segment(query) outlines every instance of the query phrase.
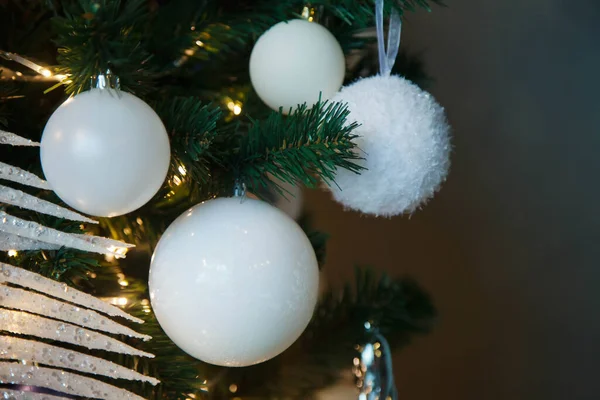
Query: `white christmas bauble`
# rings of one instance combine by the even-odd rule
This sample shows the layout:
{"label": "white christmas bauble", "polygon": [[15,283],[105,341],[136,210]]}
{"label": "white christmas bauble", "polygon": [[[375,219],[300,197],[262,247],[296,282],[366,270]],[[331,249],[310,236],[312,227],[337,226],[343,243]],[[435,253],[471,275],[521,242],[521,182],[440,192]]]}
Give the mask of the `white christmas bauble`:
{"label": "white christmas bauble", "polygon": [[318,296],[318,265],[312,246],[301,228],[280,210],[264,202],[247,198],[234,197],[210,200],[191,208],[171,224],[158,243],[151,261],[149,284],[151,302],[158,321],[165,332],[182,350],[203,361],[217,365],[237,367],[260,363],[281,353],[299,337],[311,318]]}
{"label": "white christmas bauble", "polygon": [[359,175],[343,169],[338,170],[335,179],[337,184],[330,187],[335,199],[346,207],[365,213],[387,217],[412,212],[436,192],[446,177],[449,169],[450,131],[443,109],[431,95],[409,81],[399,76],[375,76],[360,80],[342,89],[331,101],[347,103],[350,111],[349,120],[358,122],[360,126],[354,131],[358,136],[356,143],[365,159],[358,163],[367,168]]}
{"label": "white christmas bauble", "polygon": [[162,185],[168,171],[170,160],[170,144],[165,128],[158,115],[142,100],[131,94],[111,89],[92,89],[68,99],[53,113],[45,127],[41,141],[41,162],[44,174],[51,187],[64,202],[79,211],[96,216],[110,217],[128,213],[140,207],[150,200]]}
{"label": "white christmas bauble", "polygon": [[334,36],[323,25],[298,19],[276,24],[263,34],[256,43],[252,51],[250,61],[250,75],[253,86],[260,98],[272,109],[277,110],[282,107],[284,113],[300,104],[306,103],[310,106],[318,101],[320,93],[323,100],[329,99],[338,91],[343,82],[345,71],[345,61],[343,51]]}

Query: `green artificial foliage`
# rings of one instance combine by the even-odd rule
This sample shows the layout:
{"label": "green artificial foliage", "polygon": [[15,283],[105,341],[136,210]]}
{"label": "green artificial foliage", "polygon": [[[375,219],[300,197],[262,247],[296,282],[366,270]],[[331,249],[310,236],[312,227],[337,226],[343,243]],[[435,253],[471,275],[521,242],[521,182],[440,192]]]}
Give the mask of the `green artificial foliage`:
{"label": "green artificial foliage", "polygon": [[[361,154],[355,143],[355,123],[345,104],[321,101],[291,110],[272,111],[261,102],[250,83],[248,64],[252,46],[262,33],[277,22],[300,17],[305,10],[334,34],[345,51],[360,59],[354,68],[347,70],[347,81],[378,72],[373,36],[355,35],[374,26],[374,0],[241,0],[0,0],[0,50],[20,54],[62,77],[61,82],[35,79],[36,74],[16,62],[0,59],[0,70],[19,71],[21,79],[0,80],[0,128],[37,141],[50,114],[70,95],[89,89],[92,77],[109,69],[120,78],[121,88],[134,94],[150,104],[162,119],[170,139],[172,159],[165,185],[148,204],[130,214],[109,219],[101,218],[98,225],[74,223],[2,205],[0,210],[67,232],[103,235],[135,244],[138,248],[122,261],[64,248],[53,251],[21,251],[14,258],[0,252],[0,261],[17,265],[81,288],[99,297],[127,297],[127,311],[146,320],[139,330],[154,337],[149,343],[123,338],[128,344],[157,355],[153,360],[91,352],[162,380],[159,386],[124,381],[117,384],[150,399],[309,399],[339,377],[340,371],[351,368],[355,345],[365,340],[363,322],[372,321],[388,339],[393,348],[401,348],[415,335],[430,331],[436,312],[428,296],[412,279],[378,276],[369,268],[356,268],[356,282],[341,291],[331,289],[322,295],[310,326],[292,347],[274,359],[252,367],[230,369],[206,364],[181,352],[162,331],[149,306],[147,278],[149,258],[162,233],[174,219],[191,206],[214,197],[231,195],[235,184],[243,183],[248,191],[265,200],[274,195],[290,196],[276,181],[312,188],[335,184],[335,172],[343,168],[359,174]],[[41,175],[39,149],[0,147],[0,160]],[[402,51],[394,70],[423,86],[430,82],[418,57]],[[320,268],[325,267],[327,235],[304,218],[300,222],[316,252]],[[403,0],[386,2],[385,15],[394,7],[401,13],[424,10],[441,1]],[[62,205],[54,194],[26,188],[20,189]],[[117,277],[127,276],[128,286],[117,285]],[[199,309],[199,317],[211,309]]]}
{"label": "green artificial foliage", "polygon": [[282,181],[292,183],[301,183],[313,189],[321,179],[328,184],[334,182],[334,175],[337,168],[345,168],[358,173],[361,168],[352,161],[360,159],[355,150],[353,130],[359,125],[355,123],[347,124],[348,111],[344,104],[337,103],[319,102],[309,109],[306,105],[301,106],[286,116],[281,112],[273,112],[263,121],[254,121],[242,141],[240,151],[239,169],[249,188],[273,184],[266,174],[270,174]]}

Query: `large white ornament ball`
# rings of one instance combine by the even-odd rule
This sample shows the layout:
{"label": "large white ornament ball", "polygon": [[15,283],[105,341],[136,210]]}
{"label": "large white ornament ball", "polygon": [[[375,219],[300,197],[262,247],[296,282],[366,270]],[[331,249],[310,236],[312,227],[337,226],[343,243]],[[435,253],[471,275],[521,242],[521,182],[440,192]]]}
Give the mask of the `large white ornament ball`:
{"label": "large white ornament ball", "polygon": [[91,89],[67,100],[53,113],[45,127],[41,141],[41,162],[44,174],[51,187],[64,202],[79,211],[96,216],[110,217],[128,213],[142,206],[152,198],[164,182],[170,164],[170,149],[169,140],[164,126],[158,115],[142,100],[131,94],[111,89]]}
{"label": "large white ornament ball", "polygon": [[361,125],[354,132],[359,136],[355,142],[366,159],[359,163],[368,169],[358,175],[346,170],[338,170],[335,180],[339,187],[332,185],[331,190],[335,199],[346,207],[368,214],[387,217],[415,211],[425,201],[433,196],[447,176],[450,164],[450,129],[443,109],[431,95],[409,81],[399,76],[375,76],[360,80],[342,89],[331,101],[347,103],[350,111],[349,120],[356,121]]}
{"label": "large white ornament ball", "polygon": [[300,227],[280,210],[262,201],[235,197],[211,200],[192,207],[171,224],[158,243],[151,261],[149,284],[151,302],[158,321],[165,332],[182,350],[203,361],[221,366],[240,367],[263,362],[281,353],[297,339],[309,323],[316,304],[318,293],[318,269],[316,257],[308,239]]}
{"label": "large white ornament ball", "polygon": [[276,24],[263,34],[256,43],[252,51],[250,61],[250,75],[253,86],[260,98],[272,109],[277,110],[282,107],[284,113],[300,104],[306,103],[310,106],[318,101],[320,92],[323,100],[328,99],[335,95],[343,83],[345,71],[345,61],[343,51],[334,36],[323,25],[298,19]]}

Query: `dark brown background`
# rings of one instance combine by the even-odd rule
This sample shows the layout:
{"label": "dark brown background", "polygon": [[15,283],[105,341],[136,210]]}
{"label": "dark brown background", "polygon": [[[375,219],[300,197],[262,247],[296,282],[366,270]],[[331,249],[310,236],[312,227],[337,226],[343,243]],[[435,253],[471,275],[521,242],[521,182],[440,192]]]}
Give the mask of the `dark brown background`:
{"label": "dark brown background", "polygon": [[315,216],[318,227],[333,234],[328,253],[328,280],[335,285],[351,278],[353,263],[369,263],[394,275],[412,274],[432,293],[441,315],[436,331],[395,356],[395,367],[401,400],[600,399],[600,320],[599,316],[600,246],[596,243],[600,229],[598,174],[600,170],[600,5],[598,1],[567,0],[448,0],[449,8],[410,16],[403,32],[403,45],[423,53],[429,73],[437,80],[431,91],[446,108],[454,129],[453,167],[448,181],[434,201],[411,218],[375,219],[344,212],[323,192],[307,192],[306,209]]}

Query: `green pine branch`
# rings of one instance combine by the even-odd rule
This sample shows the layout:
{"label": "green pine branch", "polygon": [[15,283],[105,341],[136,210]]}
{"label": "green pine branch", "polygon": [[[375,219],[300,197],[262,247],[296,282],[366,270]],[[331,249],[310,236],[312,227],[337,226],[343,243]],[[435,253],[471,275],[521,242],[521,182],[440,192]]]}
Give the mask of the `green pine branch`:
{"label": "green pine branch", "polygon": [[90,77],[110,69],[120,77],[124,88],[133,92],[142,93],[153,88],[149,84],[155,69],[150,61],[151,56],[144,44],[144,28],[149,21],[150,11],[146,0],[81,0],[75,1],[63,2],[61,12],[52,20],[55,34],[55,43],[58,48],[58,61],[60,65],[56,72],[68,75],[71,82],[66,87],[67,93],[77,93],[90,87]]}
{"label": "green pine branch", "polygon": [[273,112],[263,121],[252,121],[247,134],[241,141],[238,169],[250,189],[277,185],[268,178],[268,173],[282,181],[296,184],[301,183],[311,188],[317,187],[321,179],[328,184],[334,183],[336,169],[343,168],[358,173],[362,168],[353,162],[360,159],[355,147],[353,130],[358,126],[355,122],[347,123],[349,112],[344,104],[319,101],[310,109],[304,104],[286,116],[281,112]]}
{"label": "green pine branch", "polygon": [[222,116],[221,110],[211,105],[205,105],[195,97],[169,99],[158,103],[154,107],[161,118],[171,139],[172,161],[175,171],[181,176],[190,175],[197,183],[206,183],[210,178],[210,164],[213,159],[210,154],[209,149],[217,135],[217,124]]}

